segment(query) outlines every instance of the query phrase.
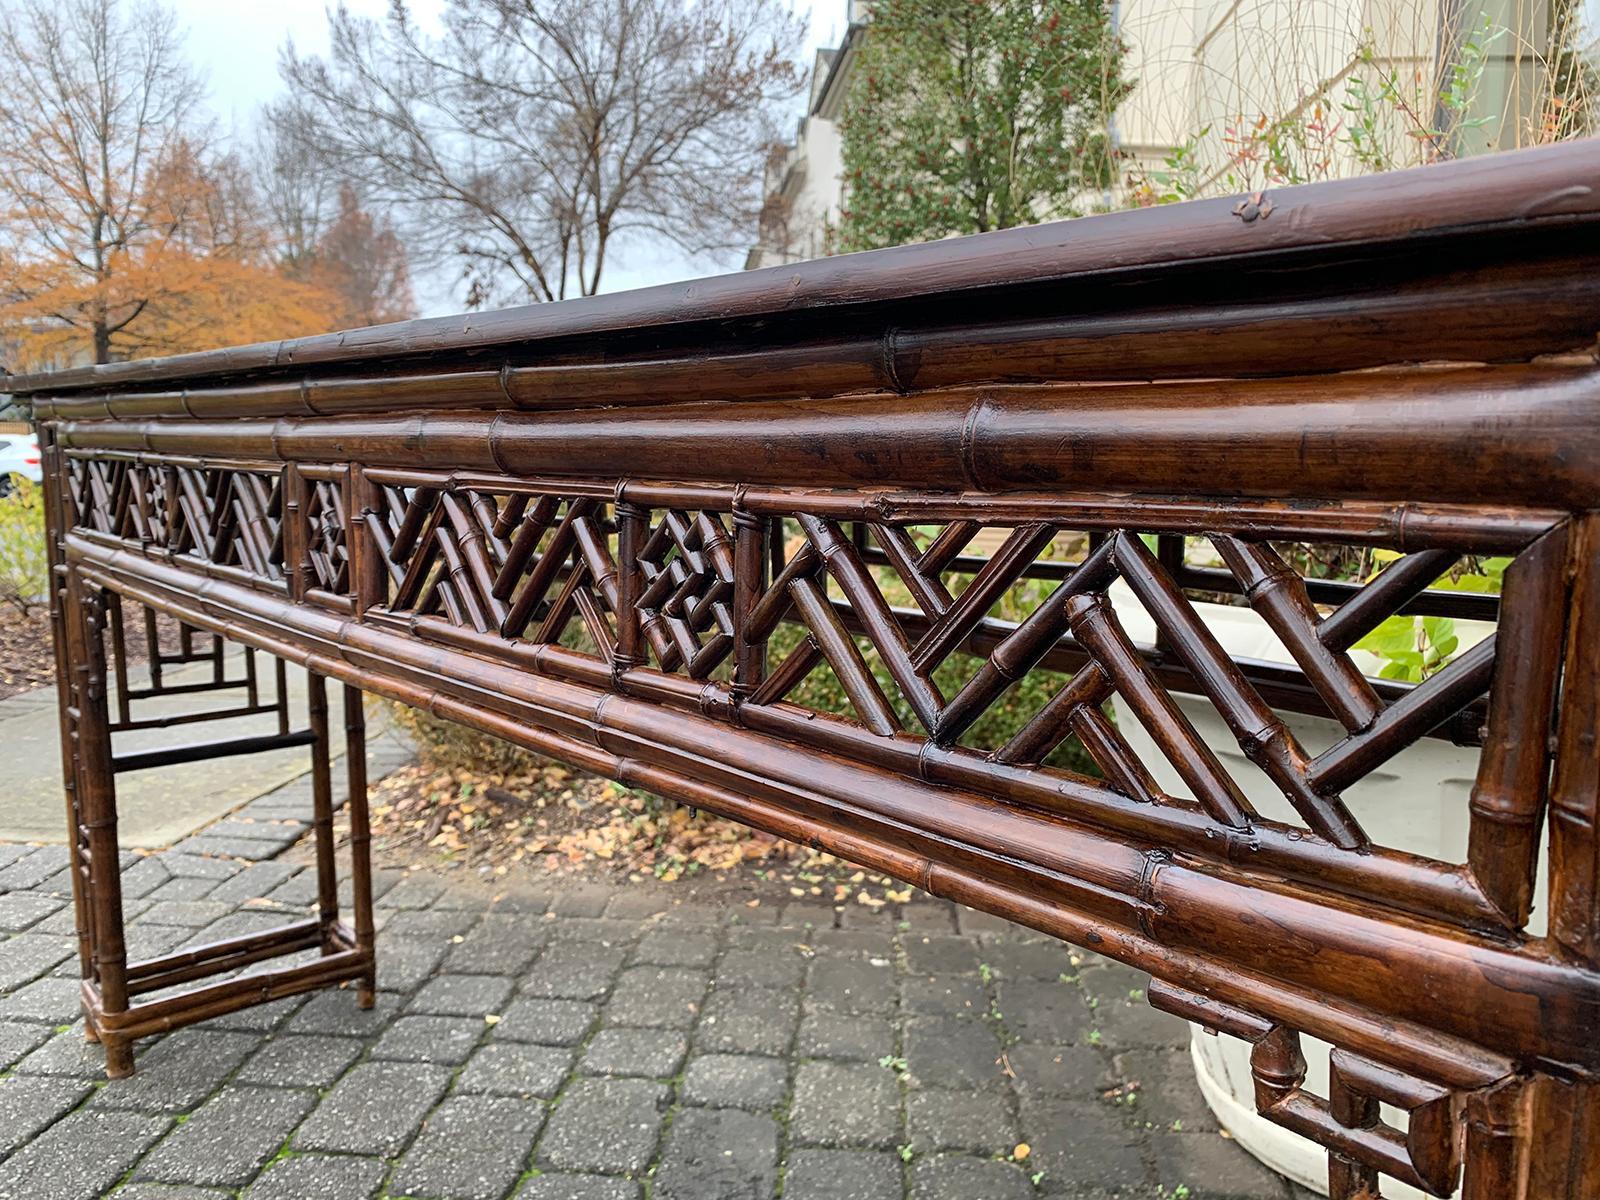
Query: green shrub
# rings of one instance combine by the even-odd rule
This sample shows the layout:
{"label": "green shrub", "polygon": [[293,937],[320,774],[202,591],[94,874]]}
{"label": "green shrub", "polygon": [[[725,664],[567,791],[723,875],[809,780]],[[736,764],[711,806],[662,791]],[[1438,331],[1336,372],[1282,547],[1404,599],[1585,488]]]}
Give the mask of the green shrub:
{"label": "green shrub", "polygon": [[[520,774],[537,768],[545,759],[510,743],[401,704],[390,705],[396,720],[414,736],[420,750],[432,764],[445,769],[467,769],[489,774]],[[961,739],[962,744],[981,750],[994,750],[1011,738],[1066,680],[1066,676],[1037,669],[1007,691]],[[854,719],[854,711],[835,674],[825,664],[815,670],[787,696],[787,701],[815,711]],[[981,663],[974,656],[955,654],[935,672],[935,682],[947,699],[955,694]],[[868,643],[861,641],[863,654],[907,730],[916,731],[921,727]],[[1047,764],[1095,776],[1101,774],[1075,739],[1069,739],[1046,760]],[[807,632],[801,625],[786,622],[772,635],[769,655],[774,665],[795,648]]]}
{"label": "green shrub", "polygon": [[[1355,644],[1355,648],[1368,651],[1385,660],[1380,677],[1418,683],[1449,664],[1459,645],[1455,621],[1447,617],[1398,615],[1387,618]],[[1459,591],[1498,595],[1502,589],[1504,572],[1512,561],[1509,557],[1470,558],[1430,584],[1430,590]],[[1374,553],[1376,568],[1367,578],[1368,582],[1386,566],[1402,557],[1400,552],[1381,550]]]}
{"label": "green shrub", "polygon": [[[1068,681],[1064,674],[1036,669],[1006,691],[960,739],[961,744],[984,752],[1000,748]],[[790,702],[816,711],[854,718],[856,713],[833,671],[824,665],[813,670],[787,697]],[[917,720],[868,641],[856,639],[883,692],[895,709],[903,727],[913,732],[921,729]],[[953,697],[981,665],[982,659],[956,652],[935,670],[933,680],[946,700]],[[1046,759],[1046,764],[1098,777],[1101,773],[1075,738],[1069,738]],[[804,627],[788,622],[775,631],[770,643],[770,660],[775,666],[807,635]]]}
{"label": "green shrub", "polygon": [[49,587],[49,573],[45,534],[44,504],[40,489],[29,481],[18,478],[14,489],[0,500],[0,602],[10,603],[25,614],[46,601]]}

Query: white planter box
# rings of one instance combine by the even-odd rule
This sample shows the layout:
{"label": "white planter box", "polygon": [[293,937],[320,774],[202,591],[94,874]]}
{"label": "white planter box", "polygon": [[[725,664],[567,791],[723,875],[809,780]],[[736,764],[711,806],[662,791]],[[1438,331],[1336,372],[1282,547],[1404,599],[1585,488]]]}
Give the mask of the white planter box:
{"label": "white planter box", "polygon": [[[1480,752],[1436,739],[1424,739],[1342,794],[1347,806],[1375,843],[1457,863],[1465,860],[1469,817],[1468,802]],[[1326,1151],[1256,1114],[1247,1043],[1192,1027],[1191,1051],[1200,1088],[1217,1119],[1240,1144],[1268,1167],[1324,1195],[1327,1187]],[[1263,817],[1303,824],[1279,790],[1243,753],[1216,709],[1204,698],[1175,694],[1176,702]],[[1201,603],[1195,606],[1215,636],[1233,656],[1291,664],[1292,658],[1258,615],[1248,608]],[[1132,712],[1117,697],[1113,703],[1120,733],[1166,792],[1188,798],[1191,794]],[[1110,589],[1117,616],[1135,642],[1148,645],[1155,639],[1155,625],[1131,591],[1121,582]],[[1289,713],[1281,714],[1307,751],[1314,755],[1344,736],[1343,728],[1329,719]],[[1309,1068],[1307,1086],[1315,1094],[1327,1096],[1329,1046],[1308,1036],[1302,1040]],[[1457,621],[1461,652],[1493,632],[1492,624]],[[1425,1200],[1424,1193],[1386,1178],[1384,1194],[1400,1200]],[[1363,670],[1375,676],[1382,661],[1357,650],[1351,655]],[[1385,1108],[1385,1120],[1403,1124],[1402,1115]],[[1543,924],[1543,912],[1536,912],[1533,927]]]}

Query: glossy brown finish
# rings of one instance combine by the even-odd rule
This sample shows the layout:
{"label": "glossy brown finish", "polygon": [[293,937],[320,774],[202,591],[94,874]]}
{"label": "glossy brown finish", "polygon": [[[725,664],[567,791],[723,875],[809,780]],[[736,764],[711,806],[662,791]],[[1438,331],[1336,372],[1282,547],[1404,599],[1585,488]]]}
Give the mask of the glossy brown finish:
{"label": "glossy brown finish", "polygon": [[1600,644],[1600,517],[1588,514],[1572,522],[1570,573],[1572,587],[1563,698],[1558,726],[1559,747],[1551,794],[1550,863],[1551,934],[1558,945],[1579,962],[1600,962],[1600,655],[1596,649]]}
{"label": "glossy brown finish", "polygon": [[[86,1002],[115,1069],[127,1069],[132,1037],[268,997],[353,978],[370,1004],[374,984],[360,695],[366,690],[860,862],[1151,971],[1154,1003],[1249,1043],[1258,1110],[1328,1149],[1331,1194],[1361,1200],[1395,1177],[1433,1195],[1592,1200],[1600,1174],[1600,852],[1599,848],[1600,371],[1591,352],[1600,308],[1600,144],[1583,144],[1274,194],[1271,216],[1246,223],[1224,201],[1115,215],[577,302],[17,380],[42,413],[59,658]],[[213,678],[313,748],[319,917],[264,937],[122,967],[109,737],[139,715],[105,701],[125,640],[122,604],[175,618]],[[1424,738],[1482,747],[1459,859],[1377,843],[1363,823],[1365,782]],[[1496,624],[1415,683],[1380,677],[1355,644],[1392,615]],[[354,927],[335,910],[325,678],[342,683],[351,760]],[[254,672],[228,674],[222,639],[313,673],[309,728],[299,732]],[[1230,656],[1202,603],[1248,604],[1285,651],[1279,662]],[[316,948],[310,964],[156,1003],[139,995],[268,956]],[[1510,559],[1501,596],[1429,586],[1492,555]],[[1308,1090],[1303,1036],[1333,1044],[1328,1094]],[[1527,932],[1547,829],[1551,933]],[[1360,566],[1331,579],[1303,567],[1331,546]],[[831,675],[845,712],[809,705],[816,674]],[[1196,714],[1214,715],[1239,751],[1207,742]],[[1001,708],[1026,705],[1003,739],[983,732]],[[1064,746],[1083,751],[1095,775],[1056,764]],[[212,752],[197,742],[143,764]],[[1376,550],[1402,554],[1373,577]]]}
{"label": "glossy brown finish", "polygon": [[[1152,456],[1167,462],[1162,483],[1175,492],[1425,503],[1486,503],[1582,507],[1600,502],[1600,371],[1591,364],[1360,373],[1263,381],[1193,381],[1144,387],[1071,385],[851,397],[804,403],[765,402],[671,405],[616,412],[425,414],[206,423],[181,420],[66,422],[61,427],[62,446],[226,458],[234,452],[301,463],[364,462],[375,466],[428,467],[443,461],[468,469],[520,476],[606,476],[624,461],[637,476],[789,486],[863,487],[891,478],[912,489],[956,487],[982,492],[1078,486],[1086,478],[1111,491],[1147,487]],[[1410,437],[1428,428],[1434,456],[1427,472],[1416,472]],[[762,431],[735,457],[724,452],[755,427]]]}
{"label": "glossy brown finish", "polygon": [[[808,314],[837,312],[856,321],[858,307],[938,300],[971,312],[972,296],[1045,287],[1056,293],[1114,285],[1143,274],[1172,280],[1209,265],[1238,280],[1240,268],[1260,263],[1280,273],[1291,263],[1360,262],[1369,281],[1374,265],[1401,253],[1415,278],[1414,251],[1436,272],[1446,263],[1458,271],[1492,255],[1495,241],[1546,234],[1545,257],[1571,260],[1579,231],[1591,229],[1600,213],[1600,146],[1593,141],[1472,159],[1398,174],[1272,190],[1272,218],[1245,223],[1233,214],[1234,200],[1220,199],[1024,228],[950,241],[832,258],[741,275],[684,282],[586,300],[429,319],[302,339],[18,378],[15,389],[29,393],[78,392],[375,363],[422,362],[442,354],[479,355],[546,341],[586,338],[595,348],[628,331],[643,330],[658,338],[673,326],[773,325]],[[1522,346],[1520,357],[1588,345],[1591,325],[1574,322],[1565,338],[1547,331],[1538,350]],[[1385,336],[1345,308],[1348,343],[1368,348]],[[1545,280],[1537,295],[1546,302],[1560,287]],[[1559,276],[1568,285],[1593,273],[1580,269]],[[1504,317],[1484,326],[1491,335],[1504,326]],[[1484,345],[1462,357],[1483,358]],[[1506,293],[1490,290],[1497,304]]]}

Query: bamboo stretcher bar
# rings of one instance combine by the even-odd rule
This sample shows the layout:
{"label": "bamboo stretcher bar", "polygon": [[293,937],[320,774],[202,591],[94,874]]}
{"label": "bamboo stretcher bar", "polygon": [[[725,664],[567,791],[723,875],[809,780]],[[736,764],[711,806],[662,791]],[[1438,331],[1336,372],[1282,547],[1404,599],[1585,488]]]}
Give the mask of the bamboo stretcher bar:
{"label": "bamboo stretcher bar", "polygon": [[[1283,501],[1076,491],[982,493],[869,487],[843,490],[704,484],[643,480],[625,476],[620,484],[625,500],[646,507],[674,506],[784,516],[804,511],[839,520],[866,521],[921,520],[958,523],[979,512],[992,523],[1024,523],[1050,518],[1088,530],[1121,528],[1131,523],[1195,534],[1222,532],[1248,539],[1263,537],[1350,541],[1406,550],[1420,544],[1466,552],[1494,552],[1524,545],[1562,520],[1562,511],[1518,506],[1399,504],[1354,500]],[[373,467],[363,469],[364,478],[377,485],[438,490],[485,490],[525,496],[548,494],[606,499],[616,494],[618,483],[557,476]],[[948,555],[923,561],[925,571],[944,570],[954,562],[959,546]],[[139,452],[132,457],[150,463],[168,462],[166,455]],[[230,467],[226,460],[205,460],[216,468]],[[68,451],[68,458],[89,455],[88,451]],[[116,452],[95,450],[92,457]]]}
{"label": "bamboo stretcher bar", "polygon": [[[677,476],[691,481],[736,483],[754,473],[767,485],[861,487],[892,477],[905,488],[993,491],[1049,486],[1141,489],[1157,478],[1172,492],[1250,496],[1312,495],[1330,499],[1571,507],[1600,498],[1600,428],[1592,418],[1600,397],[1600,368],[1551,365],[1339,375],[1334,377],[1120,386],[1018,387],[821,400],[799,407],[779,403],[695,404],[612,412],[429,414],[212,423],[168,420],[63,422],[60,437],[68,449],[120,449],[214,457],[227,451],[302,463],[342,463],[354,453],[372,466],[407,467],[447,460],[468,469],[516,475]],[[1436,456],[1427,472],[1417,472],[1407,437],[1426,427]],[[753,458],[729,456],[722,449],[755,426],[763,431]],[[1498,416],[1491,428],[1478,418],[1485,408]],[[863,443],[882,447],[868,456],[856,452]]]}
{"label": "bamboo stretcher bar", "polygon": [[188,744],[183,746],[117,754],[112,758],[112,770],[119,773],[248,754],[262,753],[312,744],[313,736],[309,731],[286,734],[267,734]]}
{"label": "bamboo stretcher bar", "polygon": [[[728,726],[476,659],[467,662],[403,638],[214,581],[186,593],[198,606],[185,616],[236,640],[300,658],[309,668],[387,694],[394,678],[599,747],[626,746],[701,782],[797,802],[827,786],[826,812],[850,812],[852,828],[879,828],[882,837],[961,862],[983,860],[999,879],[1022,879],[1102,919],[1154,930],[1178,949],[1200,953],[1230,943],[1260,972],[1292,985],[1319,979],[1290,939],[1281,941],[1255,918],[1238,925],[1230,916],[1282,909],[1288,926],[1314,920],[1328,937],[1327,954],[1352,953],[1383,924],[1333,906],[1231,883],[1170,864],[1149,877],[1143,854],[1070,825],[1012,811],[980,797],[947,792],[948,814],[917,789],[862,765],[797,751],[789,768],[783,744],[754,738]],[[1600,1062],[1590,1034],[1600,1015],[1600,977],[1517,955],[1491,940],[1475,946],[1461,935],[1418,931],[1406,944],[1387,948],[1382,969],[1344,980],[1349,998],[1513,1053],[1537,1047],[1573,1062]],[[127,593],[182,604],[180,597],[159,592],[170,569],[115,555],[69,537],[68,553],[102,583]],[[1408,996],[1408,979],[1441,979],[1440,993]],[[699,749],[715,744],[715,762],[700,756]],[[293,639],[280,641],[268,632],[275,627]]]}
{"label": "bamboo stretcher bar", "polygon": [[312,920],[288,924],[275,930],[219,941],[189,951],[129,964],[128,987],[131,996],[165,989],[319,945],[322,937],[319,921]]}
{"label": "bamboo stretcher bar", "polygon": [[276,703],[261,703],[252,705],[246,705],[122,721],[118,721],[115,727],[116,732],[135,730],[164,729],[175,728],[185,725],[240,717],[244,717],[277,712]]}
{"label": "bamboo stretcher bar", "polygon": [[163,1000],[149,1002],[119,1012],[110,1010],[91,985],[84,989],[90,1017],[102,1038],[111,1033],[125,1039],[136,1039],[171,1030],[201,1020],[361,977],[370,968],[370,955],[357,950],[342,950],[296,967],[263,971],[207,986]]}

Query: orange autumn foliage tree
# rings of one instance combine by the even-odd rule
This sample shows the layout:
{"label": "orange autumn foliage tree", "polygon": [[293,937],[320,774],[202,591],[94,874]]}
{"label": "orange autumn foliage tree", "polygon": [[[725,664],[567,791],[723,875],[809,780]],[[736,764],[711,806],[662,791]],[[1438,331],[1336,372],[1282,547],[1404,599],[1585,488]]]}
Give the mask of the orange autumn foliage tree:
{"label": "orange autumn foliage tree", "polygon": [[349,327],[399,321],[416,315],[407,255],[389,220],[376,220],[361,206],[355,189],[347,184],[340,188],[337,214],[320,239],[304,277],[336,297],[339,304],[338,326]]}
{"label": "orange autumn foliage tree", "polygon": [[288,278],[276,268],[270,233],[248,175],[236,158],[211,152],[195,113],[200,85],[184,60],[173,16],[160,6],[116,0],[14,0],[0,16],[0,52],[9,68],[0,74],[0,320],[22,369],[175,352],[317,332],[336,325],[342,302],[327,286]]}
{"label": "orange autumn foliage tree", "polygon": [[276,257],[288,277],[317,285],[337,296],[339,328],[378,324],[411,318],[417,314],[407,252],[387,213],[375,216],[363,207],[360,191],[327,160],[317,142],[315,114],[291,95],[265,106],[260,113],[255,159],[260,194],[277,238]]}

